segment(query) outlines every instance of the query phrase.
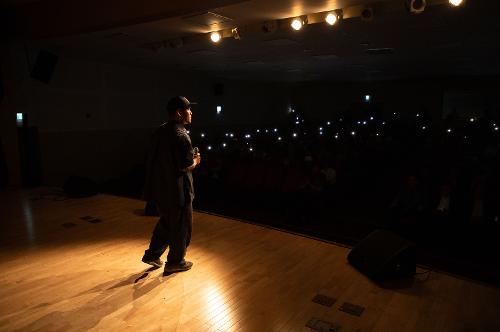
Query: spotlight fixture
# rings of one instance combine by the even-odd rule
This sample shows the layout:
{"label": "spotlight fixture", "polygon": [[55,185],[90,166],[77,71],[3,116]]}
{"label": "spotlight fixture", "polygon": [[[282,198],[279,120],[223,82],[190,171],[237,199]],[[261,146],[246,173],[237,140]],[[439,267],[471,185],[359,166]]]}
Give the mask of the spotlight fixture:
{"label": "spotlight fixture", "polygon": [[238,28],[233,28],[231,31],[231,33],[234,39],[238,40],[242,39],[241,38]]}
{"label": "spotlight fixture", "polygon": [[292,20],[291,25],[292,28],[297,31],[301,29],[302,29],[303,26],[307,24],[307,16],[300,16],[302,17],[298,17]]}
{"label": "spotlight fixture", "polygon": [[166,46],[173,48],[179,48],[183,46],[183,39],[181,38],[176,38],[165,41],[165,47],[168,47]]}
{"label": "spotlight fixture", "polygon": [[291,26],[294,30],[298,30],[297,31],[301,29],[303,25],[302,21],[299,19],[294,19],[291,24]]}
{"label": "spotlight fixture", "polygon": [[328,24],[333,26],[333,25],[337,23],[338,19],[337,14],[335,13],[329,13],[325,18],[325,20]]}
{"label": "spotlight fixture", "polygon": [[464,1],[462,0],[449,0],[449,3],[454,6],[457,7],[463,4]]}
{"label": "spotlight fixture", "polygon": [[216,31],[217,32],[212,32],[210,35],[210,40],[211,38],[212,42],[217,43],[221,40],[221,35],[220,33]]}
{"label": "spotlight fixture", "polygon": [[277,28],[277,22],[275,21],[266,21],[262,26],[262,31],[265,33],[272,33],[276,32]]}
{"label": "spotlight fixture", "polygon": [[374,12],[373,14],[373,9],[369,7],[366,7],[362,10],[361,15],[362,20],[366,21],[370,21],[373,20]]}
{"label": "spotlight fixture", "polygon": [[417,14],[421,13],[425,10],[426,6],[426,0],[405,0],[405,4],[410,13]]}

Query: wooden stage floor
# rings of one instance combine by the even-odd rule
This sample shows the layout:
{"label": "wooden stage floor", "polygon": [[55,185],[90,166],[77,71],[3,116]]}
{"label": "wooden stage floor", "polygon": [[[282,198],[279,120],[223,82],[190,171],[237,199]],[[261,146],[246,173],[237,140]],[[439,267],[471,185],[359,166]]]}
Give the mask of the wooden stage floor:
{"label": "wooden stage floor", "polygon": [[[198,212],[194,215],[193,241],[186,257],[194,262],[193,270],[164,277],[161,269],[151,271],[140,261],[157,218],[141,216],[143,201],[102,194],[89,198],[60,200],[46,188],[33,191],[9,191],[0,193],[0,331],[237,331],[311,331],[306,325],[313,317],[328,322],[341,331],[500,331],[500,291],[496,288],[434,271],[416,277],[412,283],[393,284],[383,288],[375,284],[345,262],[349,248],[242,222]],[[339,310],[345,302],[363,307],[364,311],[358,316]],[[337,299],[330,307],[311,301],[318,293]]]}

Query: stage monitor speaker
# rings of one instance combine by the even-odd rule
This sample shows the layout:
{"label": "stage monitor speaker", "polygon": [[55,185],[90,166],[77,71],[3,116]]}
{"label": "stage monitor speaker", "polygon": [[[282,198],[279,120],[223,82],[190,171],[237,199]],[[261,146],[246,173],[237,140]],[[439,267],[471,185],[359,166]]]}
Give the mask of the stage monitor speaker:
{"label": "stage monitor speaker", "polygon": [[411,277],[416,273],[416,249],[413,243],[391,232],[387,231],[378,230],[371,233],[350,251],[348,255],[348,261],[361,272],[376,281],[381,281]]}
{"label": "stage monitor speaker", "polygon": [[40,50],[38,54],[34,65],[31,72],[31,77],[45,83],[49,83],[51,79],[55,69],[58,60],[57,56],[44,50]]}

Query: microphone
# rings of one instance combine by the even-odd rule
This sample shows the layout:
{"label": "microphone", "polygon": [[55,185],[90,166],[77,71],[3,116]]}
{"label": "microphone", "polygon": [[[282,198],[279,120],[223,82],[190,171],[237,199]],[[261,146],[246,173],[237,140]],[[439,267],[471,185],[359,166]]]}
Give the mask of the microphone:
{"label": "microphone", "polygon": [[194,155],[200,154],[199,153],[199,148],[198,147],[194,147],[193,150]]}

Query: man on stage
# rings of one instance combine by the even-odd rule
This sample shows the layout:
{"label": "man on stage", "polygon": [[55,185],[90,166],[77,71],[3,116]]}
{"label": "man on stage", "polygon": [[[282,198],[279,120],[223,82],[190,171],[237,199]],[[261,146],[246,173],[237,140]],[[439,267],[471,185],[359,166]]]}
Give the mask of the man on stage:
{"label": "man on stage", "polygon": [[146,166],[146,178],[143,199],[156,204],[160,217],[153,232],[149,247],[145,252],[142,261],[153,266],[161,267],[163,263],[160,259],[161,256],[169,246],[164,272],[169,273],[189,270],[194,263],[185,260],[186,250],[190,242],[192,229],[192,202],[194,198],[194,192],[192,172],[201,161],[200,153],[194,153],[190,138],[184,126],[191,123],[192,118],[191,103],[184,97],[178,96],[171,99],[168,103],[167,108],[169,120],[158,128],[154,134]]}

